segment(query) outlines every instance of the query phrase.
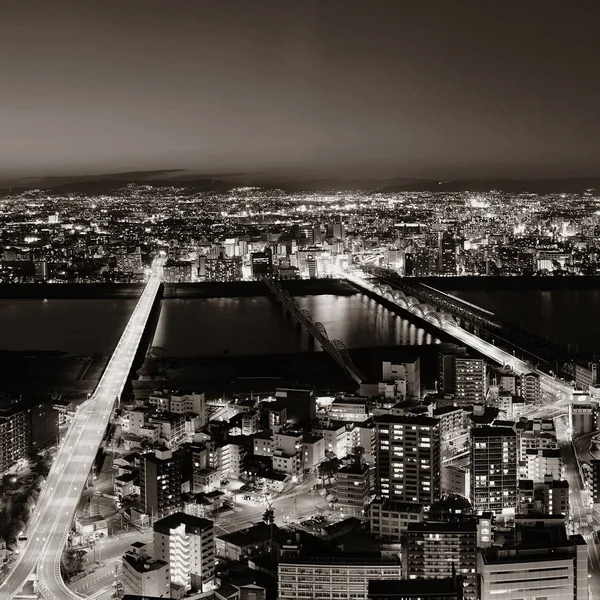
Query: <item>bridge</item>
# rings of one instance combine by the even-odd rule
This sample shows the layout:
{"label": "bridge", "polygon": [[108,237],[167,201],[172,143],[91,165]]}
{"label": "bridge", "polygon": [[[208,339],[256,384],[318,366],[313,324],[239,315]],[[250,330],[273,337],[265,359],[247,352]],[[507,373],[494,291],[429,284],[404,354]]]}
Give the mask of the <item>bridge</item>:
{"label": "bridge", "polygon": [[275,297],[289,312],[301,326],[305,328],[323,348],[324,350],[328,352],[338,365],[343,368],[350,377],[356,381],[359,385],[368,380],[354,364],[344,343],[338,339],[330,339],[324,325],[320,322],[315,322],[312,317],[311,313],[306,309],[302,309],[295,298],[292,298],[288,292],[282,288],[280,282],[266,277],[263,280],[269,290]]}
{"label": "bridge", "polygon": [[543,337],[501,319],[492,313],[453,295],[434,288],[416,280],[404,278],[388,269],[366,266],[364,271],[375,277],[384,285],[390,285],[403,292],[406,296],[416,298],[420,304],[428,305],[438,312],[452,316],[457,325],[482,339],[502,346],[546,370],[563,371],[568,374],[565,365],[569,358],[569,348]]}
{"label": "bridge", "polygon": [[38,590],[45,600],[81,600],[82,596],[71,591],[63,581],[60,568],[62,552],[66,544],[77,505],[86,483],[116,401],[122,392],[126,383],[146,325],[161,286],[161,265],[158,259],[154,264],[152,273],[94,392],[77,410],[67,433],[59,448],[27,528],[22,537],[28,538],[20,544],[18,558],[8,576],[0,586],[0,599],[11,600],[17,597],[30,576],[37,569]]}

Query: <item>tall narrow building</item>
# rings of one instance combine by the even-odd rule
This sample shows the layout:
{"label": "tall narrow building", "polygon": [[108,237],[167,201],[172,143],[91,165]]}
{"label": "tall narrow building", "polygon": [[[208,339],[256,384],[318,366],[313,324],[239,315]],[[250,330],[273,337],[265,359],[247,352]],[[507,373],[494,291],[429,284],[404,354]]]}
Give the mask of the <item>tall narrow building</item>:
{"label": "tall narrow building", "polygon": [[440,427],[438,419],[424,416],[384,415],[376,418],[376,470],[379,494],[383,497],[394,501],[415,502],[429,505],[439,499],[441,491]]}
{"label": "tall narrow building", "polygon": [[158,449],[153,453],[147,453],[142,456],[140,462],[140,499],[142,511],[150,516],[152,520],[162,518],[182,509],[182,477],[183,459],[181,454],[167,449]]}
{"label": "tall narrow building", "polygon": [[508,427],[483,426],[472,429],[471,434],[470,460],[471,464],[471,500],[474,512],[479,513],[490,511],[497,513],[513,510],[518,506],[518,443],[516,431]]}
{"label": "tall narrow building", "polygon": [[455,398],[458,405],[472,405],[484,402],[487,390],[486,379],[486,364],[484,359],[458,356],[454,358],[454,388]]}
{"label": "tall narrow building", "polygon": [[165,562],[169,565],[172,597],[178,597],[182,594],[191,590],[195,592],[205,592],[208,584],[215,578],[215,549],[214,526],[212,521],[187,514],[178,512],[154,522],[154,554],[156,558]]}

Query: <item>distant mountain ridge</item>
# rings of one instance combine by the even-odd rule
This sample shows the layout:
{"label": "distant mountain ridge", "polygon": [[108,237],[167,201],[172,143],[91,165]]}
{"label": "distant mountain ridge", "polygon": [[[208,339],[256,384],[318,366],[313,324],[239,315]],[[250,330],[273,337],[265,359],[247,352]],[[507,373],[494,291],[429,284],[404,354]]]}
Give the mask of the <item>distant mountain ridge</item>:
{"label": "distant mountain ridge", "polygon": [[273,177],[260,177],[245,173],[227,174],[194,174],[184,170],[170,170],[143,171],[79,177],[57,177],[21,180],[13,186],[0,189],[0,195],[17,194],[34,189],[41,189],[52,195],[75,193],[94,195],[113,192],[131,184],[184,188],[194,191],[227,192],[238,187],[251,186],[266,189],[279,189],[290,192],[319,192],[362,191],[372,193],[416,192],[486,192],[494,190],[510,193],[581,193],[587,190],[600,190],[600,177],[579,177],[548,179],[533,179],[521,180],[497,178],[446,180],[403,178],[376,179],[372,178],[354,179],[329,178],[325,179],[279,180]]}

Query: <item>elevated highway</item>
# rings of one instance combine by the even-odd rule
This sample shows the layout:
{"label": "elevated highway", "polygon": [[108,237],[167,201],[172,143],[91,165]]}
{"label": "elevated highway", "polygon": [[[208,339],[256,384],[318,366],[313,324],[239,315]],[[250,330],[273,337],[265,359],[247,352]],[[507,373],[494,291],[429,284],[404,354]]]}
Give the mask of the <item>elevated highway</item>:
{"label": "elevated highway", "polygon": [[62,578],[60,567],[62,552],[67,540],[76,508],[107,426],[116,400],[121,394],[126,383],[146,325],[161,285],[161,263],[155,262],[151,276],[145,287],[109,362],[92,396],[78,408],[68,431],[60,446],[26,531],[27,540],[21,543],[18,559],[0,587],[0,599],[11,600],[17,596],[32,573],[37,568],[39,591],[46,600],[81,600],[81,596],[68,589]]}

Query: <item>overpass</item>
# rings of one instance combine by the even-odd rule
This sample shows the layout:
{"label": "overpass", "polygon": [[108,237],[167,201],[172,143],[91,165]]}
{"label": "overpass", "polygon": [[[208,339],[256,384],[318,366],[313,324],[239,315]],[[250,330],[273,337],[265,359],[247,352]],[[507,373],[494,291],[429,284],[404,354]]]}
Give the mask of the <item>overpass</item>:
{"label": "overpass", "polygon": [[507,322],[490,312],[453,295],[442,291],[411,278],[404,278],[389,269],[368,266],[363,270],[376,278],[384,285],[390,285],[401,291],[408,297],[414,297],[422,304],[431,305],[435,310],[451,316],[459,326],[482,339],[499,344],[546,370],[563,371],[569,374],[564,365],[570,359],[569,348],[530,332],[516,325]]}
{"label": "overpass", "polygon": [[17,596],[32,573],[37,569],[39,590],[45,600],[81,600],[81,596],[68,589],[62,578],[60,567],[62,553],[65,546],[79,499],[84,488],[116,401],[124,389],[146,325],[161,286],[161,265],[158,259],[154,263],[152,273],[94,392],[77,410],[68,431],[59,448],[27,528],[23,535],[27,539],[20,544],[18,558],[8,576],[0,586],[0,599],[11,600]]}
{"label": "overpass", "polygon": [[265,277],[263,280],[269,290],[282,305],[294,318],[301,326],[305,328],[330,355],[340,367],[342,367],[350,377],[356,381],[359,385],[367,380],[365,377],[354,364],[343,342],[337,339],[330,339],[324,326],[322,323],[314,321],[310,312],[300,307],[296,299],[291,297],[287,290],[283,289],[278,281]]}

